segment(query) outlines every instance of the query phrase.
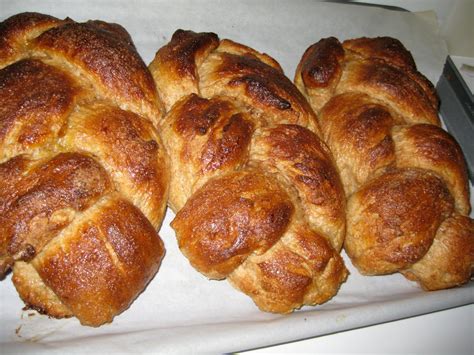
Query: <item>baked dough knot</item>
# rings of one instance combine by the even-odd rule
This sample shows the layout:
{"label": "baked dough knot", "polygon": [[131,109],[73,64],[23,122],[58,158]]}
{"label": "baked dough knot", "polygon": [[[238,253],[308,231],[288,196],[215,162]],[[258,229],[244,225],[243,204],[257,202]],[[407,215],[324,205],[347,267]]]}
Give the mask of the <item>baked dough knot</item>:
{"label": "baked dough knot", "polygon": [[158,270],[164,251],[163,244],[156,231],[160,226],[166,205],[169,175],[167,157],[160,138],[153,124],[160,120],[163,110],[152,76],[138,54],[129,35],[121,26],[98,21],[79,23],[36,13],[23,13],[4,20],[0,25],[0,277],[13,268],[12,281],[27,306],[54,317],[77,317],[83,325],[97,326],[112,321],[113,317],[127,308]]}
{"label": "baked dough knot", "polygon": [[162,138],[171,160],[171,179],[169,205],[177,214],[172,223],[180,249],[198,271],[212,279],[227,279],[235,287],[251,297],[260,310],[285,313],[302,306],[322,303],[334,296],[348,274],[339,252],[345,233],[345,207],[343,189],[328,148],[318,137],[319,130],[314,113],[305,99],[283,72],[275,60],[248,47],[225,39],[220,41],[216,34],[177,30],[170,42],[159,50],[149,67],[168,111],[161,124]]}
{"label": "baked dough knot", "polygon": [[347,234],[344,246],[353,263],[365,275],[375,275],[402,272],[408,279],[417,281],[426,290],[449,288],[468,282],[474,265],[474,222],[470,218],[469,187],[465,161],[460,147],[453,137],[441,128],[438,116],[438,100],[433,86],[417,69],[410,53],[398,40],[387,37],[351,39],[342,43],[332,37],[316,42],[306,50],[297,68],[295,82],[319,115],[319,121],[324,139],[333,153],[347,195]]}

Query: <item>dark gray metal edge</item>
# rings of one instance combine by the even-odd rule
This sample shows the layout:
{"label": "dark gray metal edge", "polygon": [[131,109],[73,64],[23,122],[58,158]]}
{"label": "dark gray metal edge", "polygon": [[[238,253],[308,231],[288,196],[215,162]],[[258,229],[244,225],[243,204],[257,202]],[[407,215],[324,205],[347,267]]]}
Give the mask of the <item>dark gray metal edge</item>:
{"label": "dark gray metal edge", "polygon": [[459,73],[450,57],[448,56],[441,76],[436,87],[441,102],[440,107],[440,113],[448,130],[456,139],[462,148],[466,161],[471,182],[474,183],[474,106],[473,97],[469,89]]}

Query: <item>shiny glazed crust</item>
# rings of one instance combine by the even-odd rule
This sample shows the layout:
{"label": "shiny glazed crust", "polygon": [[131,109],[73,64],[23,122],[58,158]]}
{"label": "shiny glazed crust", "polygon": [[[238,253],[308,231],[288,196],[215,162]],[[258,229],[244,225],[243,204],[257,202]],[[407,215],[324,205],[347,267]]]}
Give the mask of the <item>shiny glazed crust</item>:
{"label": "shiny glazed crust", "polygon": [[83,325],[96,326],[112,321],[113,317],[127,308],[158,270],[164,251],[163,244],[156,232],[160,226],[166,205],[169,181],[168,161],[161,139],[153,125],[160,120],[163,108],[152,77],[136,51],[128,33],[119,25],[96,21],[80,23],[35,13],[23,13],[6,19],[0,25],[0,277],[13,268],[13,283],[27,306],[54,317],[77,317]]}
{"label": "shiny glazed crust", "polygon": [[323,39],[308,48],[299,63],[294,81],[319,115],[319,122],[324,139],[333,153],[347,195],[347,234],[344,245],[355,266],[364,274],[372,275],[399,272],[428,290],[443,289],[463,284],[469,280],[474,266],[474,221],[468,217],[470,212],[469,191],[466,166],[462,152],[456,140],[441,128],[437,114],[438,100],[432,84],[416,70],[415,63],[411,55],[398,40],[389,37],[349,39],[341,44],[336,38]]}
{"label": "shiny glazed crust", "polygon": [[261,310],[285,313],[302,306],[322,303],[333,297],[348,273],[339,254],[345,232],[345,208],[343,190],[328,148],[318,137],[319,130],[314,113],[303,96],[285,76],[275,60],[248,47],[228,40],[219,40],[216,34],[177,30],[167,45],[160,49],[149,67],[168,111],[161,125],[163,141],[171,159],[171,180],[169,204],[177,214],[172,224],[181,250],[197,270],[212,279],[227,279],[236,287],[251,297]]}

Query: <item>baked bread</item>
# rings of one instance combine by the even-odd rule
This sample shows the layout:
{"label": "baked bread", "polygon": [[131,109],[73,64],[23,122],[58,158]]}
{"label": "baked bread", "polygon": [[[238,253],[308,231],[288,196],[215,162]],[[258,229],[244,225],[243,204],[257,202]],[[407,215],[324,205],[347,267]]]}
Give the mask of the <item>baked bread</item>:
{"label": "baked bread", "polygon": [[22,13],[0,22],[0,277],[13,268],[12,281],[27,306],[54,317],[77,317],[83,325],[96,326],[112,321],[113,317],[127,308],[158,270],[164,251],[163,245],[156,231],[160,226],[166,205],[169,177],[167,156],[153,123],[160,120],[163,108],[157,95],[153,79],[136,51],[128,33],[119,25],[96,21],[78,23],[36,13]]}
{"label": "baked bread", "polygon": [[433,86],[417,69],[410,53],[398,40],[388,37],[350,39],[341,44],[336,38],[323,39],[306,50],[296,71],[295,83],[306,96],[319,116],[323,136],[333,153],[347,195],[347,231],[345,249],[359,271],[367,275],[387,274],[399,271],[409,279],[417,281],[426,290],[444,289],[462,284],[469,280],[474,266],[474,222],[470,217],[469,189],[465,163],[461,149],[455,140],[441,128],[437,112],[438,100]]}
{"label": "baked bread", "polygon": [[267,55],[229,40],[219,40],[216,34],[177,30],[169,43],[160,49],[149,66],[168,112],[161,125],[162,138],[171,160],[171,179],[169,205],[177,214],[172,223],[181,250],[195,268],[210,279],[228,279],[233,286],[250,296],[261,310],[273,312],[289,312],[304,305],[320,304],[332,297],[348,274],[339,252],[345,232],[344,196],[342,186],[326,145],[318,138],[317,121],[311,108],[293,84],[284,76],[278,63]]}

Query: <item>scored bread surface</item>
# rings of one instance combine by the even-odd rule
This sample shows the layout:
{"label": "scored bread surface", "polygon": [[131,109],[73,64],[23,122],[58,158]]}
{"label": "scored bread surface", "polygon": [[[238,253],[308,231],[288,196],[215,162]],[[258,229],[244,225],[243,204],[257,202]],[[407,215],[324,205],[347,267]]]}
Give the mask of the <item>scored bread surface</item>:
{"label": "scored bread surface", "polygon": [[79,23],[36,13],[23,13],[4,20],[0,25],[0,275],[5,276],[9,269],[13,269],[12,281],[27,306],[54,317],[76,316],[82,324],[96,326],[112,321],[113,317],[127,308],[158,270],[164,251],[163,244],[156,231],[160,226],[165,211],[169,181],[168,160],[159,135],[153,125],[159,122],[164,108],[157,94],[153,79],[137,52],[129,35],[121,26],[98,21]]}

